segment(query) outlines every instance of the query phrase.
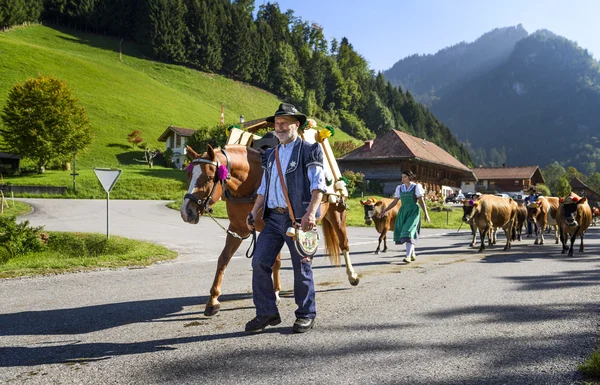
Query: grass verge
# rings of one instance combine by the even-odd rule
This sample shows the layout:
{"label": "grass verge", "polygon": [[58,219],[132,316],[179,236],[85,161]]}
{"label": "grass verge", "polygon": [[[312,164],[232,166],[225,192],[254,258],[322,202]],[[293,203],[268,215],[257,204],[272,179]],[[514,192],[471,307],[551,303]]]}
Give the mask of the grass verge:
{"label": "grass verge", "polygon": [[[106,235],[93,233],[82,233],[50,232],[47,244],[43,251],[29,253],[9,259],[6,263],[0,265],[0,278],[6,278],[39,275],[56,274],[106,268],[113,268],[135,266],[147,266],[158,261],[176,258],[177,253],[162,246],[148,242],[113,236],[107,240]],[[1,248],[0,252],[5,252]]]}
{"label": "grass verge", "polygon": [[32,210],[30,206],[22,202],[18,201],[14,201],[9,198],[7,199],[8,207],[4,206],[3,212],[1,215],[12,216],[16,216],[28,213]]}

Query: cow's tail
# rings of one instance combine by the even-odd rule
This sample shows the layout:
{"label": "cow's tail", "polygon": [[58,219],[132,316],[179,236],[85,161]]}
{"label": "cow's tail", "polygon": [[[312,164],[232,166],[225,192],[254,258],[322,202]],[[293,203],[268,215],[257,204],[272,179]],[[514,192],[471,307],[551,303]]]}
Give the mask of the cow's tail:
{"label": "cow's tail", "polygon": [[325,241],[325,254],[329,257],[331,265],[340,266],[341,264],[340,254],[341,250],[339,240],[337,233],[331,224],[328,220],[322,220],[322,230],[324,235]]}

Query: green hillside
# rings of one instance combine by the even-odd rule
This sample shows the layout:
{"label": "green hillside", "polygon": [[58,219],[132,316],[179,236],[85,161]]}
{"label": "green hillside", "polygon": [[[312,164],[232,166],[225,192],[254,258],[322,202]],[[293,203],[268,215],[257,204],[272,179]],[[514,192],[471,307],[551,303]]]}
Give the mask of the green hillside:
{"label": "green hillside", "polygon": [[96,135],[89,150],[77,156],[77,165],[84,168],[120,166],[131,163],[133,158],[142,158],[142,152],[131,148],[126,139],[128,133],[135,129],[143,131],[143,139],[152,146],[164,147],[164,143],[157,142],[157,138],[170,124],[194,129],[204,125],[214,125],[219,122],[221,103],[225,104],[226,122],[236,122],[241,114],[248,120],[271,115],[280,102],[274,95],[254,87],[217,75],[205,73],[179,66],[159,63],[146,59],[143,50],[131,43],[124,43],[122,61],[119,60],[119,40],[92,34],[58,30],[42,26],[31,26],[0,33],[0,110],[4,106],[10,88],[16,83],[41,74],[52,75],[66,82],[80,102],[86,109]]}

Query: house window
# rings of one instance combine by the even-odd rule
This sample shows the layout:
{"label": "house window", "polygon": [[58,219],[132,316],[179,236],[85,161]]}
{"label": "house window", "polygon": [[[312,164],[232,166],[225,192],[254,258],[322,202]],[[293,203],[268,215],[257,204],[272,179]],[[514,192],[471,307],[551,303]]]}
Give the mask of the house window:
{"label": "house window", "polygon": [[514,180],[514,185],[519,185],[519,180]]}
{"label": "house window", "polygon": [[176,134],[175,133],[176,139],[176,147],[181,147],[181,136]]}

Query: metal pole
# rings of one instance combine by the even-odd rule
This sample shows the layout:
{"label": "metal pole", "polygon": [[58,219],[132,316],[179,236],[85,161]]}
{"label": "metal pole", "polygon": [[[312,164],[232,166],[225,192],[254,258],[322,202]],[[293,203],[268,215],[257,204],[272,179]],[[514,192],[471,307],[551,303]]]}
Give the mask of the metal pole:
{"label": "metal pole", "polygon": [[110,192],[107,192],[107,239],[111,238],[110,237],[110,224],[109,226],[110,220],[109,212],[110,208]]}

